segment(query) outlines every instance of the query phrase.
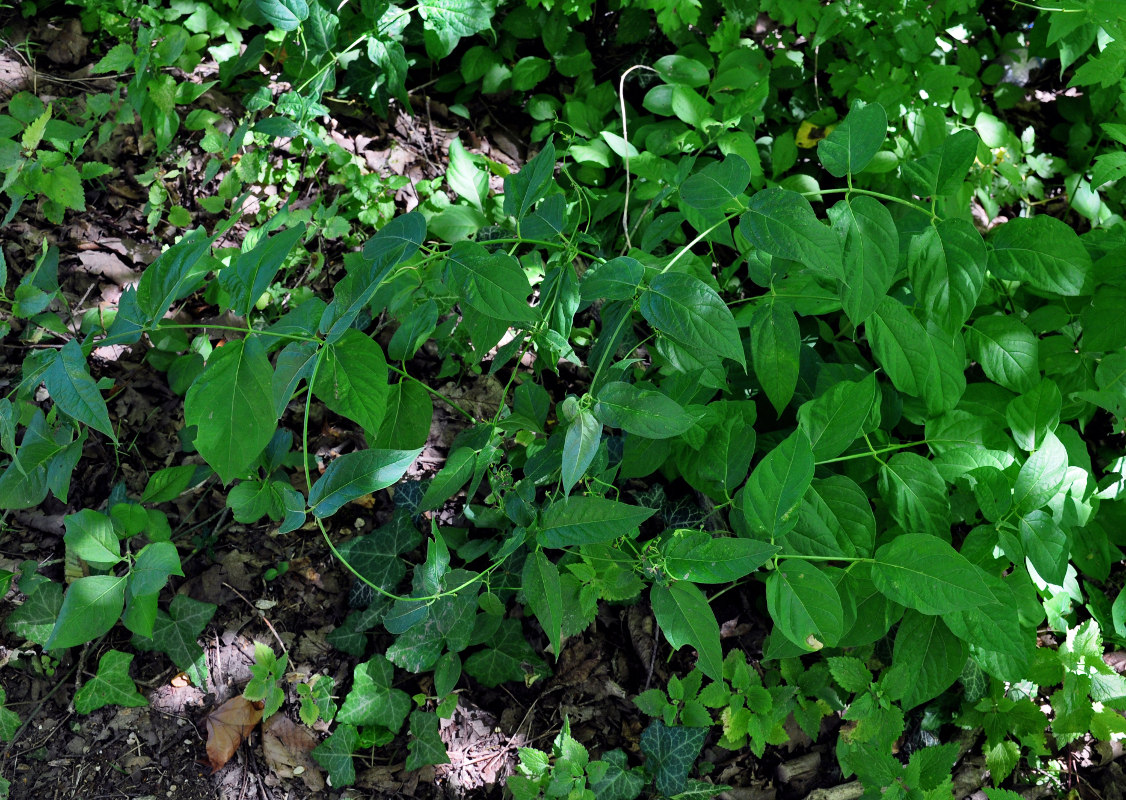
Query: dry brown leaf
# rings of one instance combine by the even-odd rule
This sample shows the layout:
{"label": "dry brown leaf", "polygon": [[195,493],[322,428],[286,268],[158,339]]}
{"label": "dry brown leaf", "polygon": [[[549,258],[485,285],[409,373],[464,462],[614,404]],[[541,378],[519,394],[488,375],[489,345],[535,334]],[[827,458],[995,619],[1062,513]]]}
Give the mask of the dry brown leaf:
{"label": "dry brown leaf", "polygon": [[261,719],[263,706],[261,702],[252,702],[240,695],[230,699],[210,712],[205,719],[208,734],[206,750],[214,773],[225,765]]}
{"label": "dry brown leaf", "polygon": [[263,749],[267,762],[276,775],[283,778],[301,777],[310,791],[319,791],[324,788],[324,779],[319,767],[309,754],[317,744],[317,739],[308,729],[295,723],[289,718],[281,714],[276,714],[263,723]]}

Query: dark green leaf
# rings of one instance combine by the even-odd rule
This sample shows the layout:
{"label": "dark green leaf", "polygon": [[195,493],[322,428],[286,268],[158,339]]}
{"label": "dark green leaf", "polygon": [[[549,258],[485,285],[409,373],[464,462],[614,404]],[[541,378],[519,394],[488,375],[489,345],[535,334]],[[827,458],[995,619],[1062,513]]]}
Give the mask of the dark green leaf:
{"label": "dark green leaf", "polygon": [[925,614],[936,615],[971,609],[978,606],[998,602],[985,584],[978,569],[943,540],[935,536],[924,534],[908,533],[899,535],[892,541],[877,550],[872,568],[873,581],[881,592],[894,601]]}
{"label": "dark green leaf", "polygon": [[469,447],[459,447],[451,452],[442,468],[431,482],[419,506],[419,511],[428,511],[439,507],[465,485],[473,475],[478,452]]}
{"label": "dark green leaf", "polygon": [[654,62],[653,68],[667,84],[682,84],[696,88],[704,86],[709,82],[709,72],[706,66],[698,61],[681,55],[667,55]]}
{"label": "dark green leaf", "polygon": [[815,651],[827,646],[834,646],[844,632],[844,610],[836,587],[822,571],[807,561],[796,559],[786,559],[767,577],[767,602],[772,620],[785,637],[807,651]]}
{"label": "dark green leaf", "polygon": [[565,493],[569,493],[574,486],[586,473],[597,453],[600,444],[603,425],[590,411],[580,410],[571,422],[565,434],[563,454],[561,479]]}
{"label": "dark green leaf", "polygon": [[54,629],[45,645],[45,649],[67,648],[92,641],[110,630],[123,613],[125,594],[126,578],[109,575],[81,577],[68,587]]}
{"label": "dark green leaf", "polygon": [[587,496],[573,496],[550,504],[540,514],[540,529],[536,540],[544,547],[560,548],[568,546],[611,541],[624,536],[636,537],[639,525],[657,512],[653,509],[630,505],[609,499]]}
{"label": "dark green leaf", "polygon": [[987,263],[987,253],[984,240],[969,221],[958,219],[948,219],[928,228],[910,240],[907,253],[907,268],[920,305],[939,326],[951,333],[956,332],[972,313],[984,283]]}
{"label": "dark green leaf", "polygon": [[265,237],[251,250],[242,252],[231,265],[218,272],[219,282],[230,295],[230,307],[238,316],[247,316],[260,296],[268,289],[277,272],[305,232],[306,226],[302,222],[272,236]]}
{"label": "dark green leaf", "polygon": [[206,258],[215,237],[206,237],[203,229],[197,229],[185,235],[182,239],[160,255],[143,273],[136,289],[136,302],[147,326],[151,327],[161,320],[173,302],[191,293],[206,272]]}
{"label": "dark green leaf", "polygon": [[893,653],[892,674],[886,680],[902,688],[900,699],[905,709],[912,708],[939,695],[953,684],[961,674],[968,655],[966,647],[937,616],[929,616],[909,610],[904,616],[897,633]]}
{"label": "dark green leaf", "polygon": [[1070,553],[1070,544],[1068,535],[1048,513],[1039,509],[1030,511],[1019,519],[1021,544],[1027,558],[1041,578],[1051,584],[1058,586],[1063,585],[1067,572]]}
{"label": "dark green leaf", "polygon": [[828,136],[818,143],[818,156],[828,172],[839,179],[850,173],[855,175],[863,170],[882,147],[887,133],[887,116],[882,106],[876,103],[861,107],[854,107],[842,122],[833,129]]}
{"label": "dark green leaf", "polygon": [[784,301],[772,299],[758,304],[750,320],[752,363],[755,374],[779,416],[789,403],[797,384],[800,355],[801,337],[797,319],[791,307]]}
{"label": "dark green leaf", "polygon": [[555,166],[556,154],[553,142],[549,139],[541,151],[518,172],[507,177],[504,182],[503,210],[506,215],[515,217],[519,222],[535,204],[539,200],[545,195],[551,185]]}
{"label": "dark green leaf", "polygon": [[217,608],[213,604],[197,601],[183,594],[177,594],[172,599],[168,612],[158,611],[151,639],[133,637],[134,644],[145,649],[157,649],[167,654],[179,668],[185,670],[195,686],[202,688],[208,688],[207,656],[196,640]]}
{"label": "dark green leaf", "polygon": [[801,405],[797,414],[799,427],[809,436],[814,458],[818,460],[830,459],[841,454],[860,436],[879,399],[879,392],[874,374],[870,374],[860,382],[841,381],[816,398]]}
{"label": "dark green leaf", "polygon": [[1062,221],[1045,214],[1029,218],[1016,218],[999,227],[990,241],[993,247],[990,268],[999,278],[1023,282],[1038,290],[1068,296],[1075,296],[1089,293],[1091,289],[1091,258],[1074,229]]}
{"label": "dark green leaf", "polygon": [[387,368],[382,349],[368,336],[355,329],[348,329],[336,342],[327,346],[315,378],[314,393],[331,410],[356,422],[367,432],[374,433],[379,430],[386,411],[388,391]]}
{"label": "dark green leaf", "polygon": [[747,212],[740,218],[739,230],[755,248],[771,256],[798,262],[825,276],[838,278],[842,276],[842,252],[840,238],[818,220],[808,200],[798,193],[778,187],[774,187],[757,193],[750,199]]}
{"label": "dark green leaf", "polygon": [[410,716],[410,729],[411,737],[408,743],[408,754],[405,765],[406,770],[415,771],[424,766],[450,763],[446,748],[439,732],[439,721],[436,714],[415,709]]}
{"label": "dark green leaf", "polygon": [[915,453],[900,452],[893,455],[880,470],[879,485],[880,494],[887,503],[894,518],[904,530],[911,532],[924,532],[945,539],[950,537],[950,505],[946,485],[933,462]]}
{"label": "dark green leaf", "polygon": [[422,384],[408,380],[403,380],[389,387],[386,412],[378,432],[371,436],[369,443],[371,447],[382,449],[409,449],[425,445],[430,432],[434,409],[430,394]]}
{"label": "dark green leaf", "polygon": [[305,0],[254,0],[257,9],[268,21],[280,30],[289,31],[296,30],[309,15],[309,7]]}
{"label": "dark green leaf", "polygon": [[917,160],[903,163],[901,170],[904,178],[913,193],[925,197],[950,195],[957,191],[965,181],[969,169],[973,165],[980,140],[975,130],[963,129],[946,138],[941,146]]}
{"label": "dark green leaf", "polygon": [[680,187],[681,197],[685,204],[700,211],[726,210],[746,189],[750,182],[751,172],[747,162],[740,156],[733,154],[718,162],[712,162],[686,180]]}
{"label": "dark green leaf", "polygon": [[60,410],[68,416],[105,434],[113,441],[117,441],[109,416],[106,403],[91,375],[81,347],[75,339],[71,339],[55,355],[54,359],[42,376],[48,392]]}
{"label": "dark green leaf", "polygon": [[1054,497],[1064,482],[1068,466],[1068,454],[1065,447],[1054,434],[1046,432],[1041,446],[1028,457],[1018,473],[1014,490],[1014,504],[1018,511],[1026,512],[1043,507]]}
{"label": "dark green leaf", "polygon": [[839,276],[840,284],[839,293],[843,307],[854,327],[863,323],[880,304],[894,280],[899,256],[899,235],[890,213],[885,206],[870,197],[856,196],[839,202],[828,210],[833,229],[840,238],[843,255],[843,270]]}
{"label": "dark green leaf", "polygon": [[655,584],[651,587],[650,600],[657,623],[674,650],[688,644],[697,650],[699,669],[714,680],[722,679],[722,655],[718,624],[703,592],[691,582],[679,581],[667,585]]}
{"label": "dark green leaf", "polygon": [[895,387],[906,394],[921,398],[929,414],[936,415],[952,409],[957,403],[965,389],[964,348],[959,334],[952,337],[931,324],[925,328],[903,304],[891,297],[886,297],[866,325],[873,352]]}
{"label": "dark green leaf", "polygon": [[527,297],[532,291],[528,279],[516,260],[503,251],[492,253],[478,243],[465,241],[457,243],[450,249],[446,263],[451,285],[458,293],[460,301],[488,317],[510,323],[535,322],[540,315],[528,305]]}
{"label": "dark green leaf", "polygon": [[1038,340],[1025,325],[1013,316],[1005,315],[993,315],[979,318],[974,322],[972,339],[974,355],[988,377],[1002,386],[1018,393],[1032,390],[1040,377]]}
{"label": "dark green leaf", "polygon": [[232,341],[212,353],[204,371],[191,386],[185,399],[185,424],[198,426],[194,445],[226,484],[243,474],[271,440],[277,425],[272,386],[273,372],[257,335],[244,340]]}
{"label": "dark green leaf", "polygon": [[584,274],[580,286],[581,299],[588,302],[600,299],[609,300],[630,300],[637,292],[644,275],[644,268],[641,263],[630,257],[622,256],[593,266]]}
{"label": "dark green leaf", "polygon": [[659,720],[653,720],[641,735],[639,744],[654,777],[654,786],[662,797],[673,797],[686,789],[688,775],[700,753],[709,729],[683,726],[669,727]]}
{"label": "dark green leaf", "polygon": [[411,707],[411,700],[409,694],[392,686],[394,669],[384,656],[377,654],[368,661],[357,665],[354,670],[353,685],[337,715],[337,720],[342,723],[358,726],[377,724],[394,733],[398,732],[406,719]]}
{"label": "dark green leaf", "polygon": [[647,438],[662,439],[681,435],[697,422],[698,416],[688,414],[678,403],[659,391],[642,388],[616,380],[603,385],[597,394],[598,402],[594,409],[594,414],[603,424],[622,429],[629,433]]}
{"label": "dark green leaf", "polygon": [[664,549],[665,568],[669,575],[679,580],[701,583],[722,583],[737,580],[755,571],[779,551],[778,547],[757,540],[717,537],[706,531],[679,531]]}
{"label": "dark green leaf", "polygon": [[542,551],[538,550],[525,560],[521,581],[528,604],[546,633],[554,653],[558,656],[561,651],[561,635],[563,615],[563,603],[559,570],[557,566],[548,560]]}
{"label": "dark green leaf", "polygon": [[784,545],[786,552],[815,556],[866,557],[870,555],[875,541],[876,525],[869,497],[854,481],[842,475],[832,475],[822,479],[815,479],[803,497],[796,527],[785,536]]}
{"label": "dark green leaf", "polygon": [[740,495],[740,504],[747,523],[754,533],[773,542],[797,525],[798,507],[814,475],[814,461],[808,438],[805,433],[799,430],[789,436],[762,459],[755,468]]}
{"label": "dark green leaf", "polygon": [[335,459],[315,483],[309,493],[308,504],[314,515],[319,518],[329,516],[351,501],[394,484],[399,480],[421,452],[421,448],[412,450],[364,450],[346,454]]}
{"label": "dark green leaf", "polygon": [[352,785],[355,781],[355,769],[353,759],[353,753],[357,748],[359,736],[357,729],[353,725],[339,724],[329,737],[312,750],[311,754],[328,773],[328,778],[334,788],[342,788]]}
{"label": "dark green leaf", "polygon": [[640,298],[640,313],[654,328],[680,344],[689,348],[717,354],[735,361],[745,368],[746,362],[737,326],[730,311],[716,292],[696,277],[684,273],[668,272],[656,276]]}
{"label": "dark green leaf", "polygon": [[176,498],[190,486],[198,468],[196,464],[186,464],[179,466],[165,468],[157,471],[150,476],[141,497],[140,502],[154,504],[167,502]]}

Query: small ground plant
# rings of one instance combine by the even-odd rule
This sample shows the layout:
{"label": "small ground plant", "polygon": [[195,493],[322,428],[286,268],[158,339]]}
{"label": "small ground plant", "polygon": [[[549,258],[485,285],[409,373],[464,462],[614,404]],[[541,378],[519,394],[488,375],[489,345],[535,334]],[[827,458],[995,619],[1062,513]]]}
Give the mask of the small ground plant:
{"label": "small ground plant", "polygon": [[[207,658],[196,640],[216,608],[165,587],[183,573],[184,546],[161,506],[201,484],[222,487],[233,519],[283,533],[315,532],[356,579],[354,608],[330,640],[360,660],[347,687],[323,676],[300,684],[301,720],[332,724],[314,753],[335,787],[355,782],[354,754],[408,733],[408,769],[445,762],[438,721],[456,708],[458,686],[541,680],[602,604],[646,603],[671,651],[683,650],[695,668],[634,700],[650,719],[633,766],[620,750],[596,758],[563,727],[550,753],[525,747],[513,797],[705,797],[722,789],[697,761],[706,741],[759,754],[786,741],[791,718],[813,740],[842,720],[835,749],[842,773],[859,777],[869,798],[949,798],[958,745],[936,737],[944,729],[981,731],[994,788],[1061,745],[1125,736],[1126,683],[1103,659],[1104,642],[1126,643],[1126,598],[1111,573],[1121,567],[1126,301],[1116,153],[1099,149],[1105,140],[1124,141],[1122,121],[1063,155],[1037,153],[1033,127],[1018,135],[995,117],[1011,92],[994,79],[997,107],[983,108],[959,67],[911,74],[932,100],[874,95],[868,78],[833,60],[834,114],[767,118],[782,86],[805,73],[795,36],[815,34],[815,49],[856,22],[819,5],[778,13],[777,41],[769,48],[738,35],[747,21],[740,11],[689,3],[689,26],[709,21],[710,37],[693,37],[666,3],[622,4],[622,26],[658,5],[655,22],[677,45],[651,62],[639,111],[608,84],[593,85],[578,26],[590,5],[531,3],[497,22],[503,47],[463,44],[459,85],[446,87],[467,102],[472,93],[523,92],[539,149],[518,171],[451,146],[445,175],[410,213],[396,213],[389,189],[365,185],[381,205],[357,210],[344,201],[258,204],[257,215],[236,247],[230,243],[248,192],[270,172],[269,146],[285,144],[345,176],[363,173],[322,138],[331,92],[362,95],[376,107],[405,98],[406,46],[421,45],[429,60],[449,58],[463,38],[491,29],[495,9],[479,3],[456,24],[449,2],[383,8],[376,21],[300,0],[258,0],[240,8],[263,32],[221,62],[218,81],[232,88],[270,52],[294,89],[278,98],[247,86],[246,116],[233,128],[187,110],[183,124],[212,158],[206,178],[219,182],[197,210],[169,204],[157,171],[149,172],[147,220],[183,229],[112,309],[75,332],[60,309],[59,249],[45,243],[35,263],[5,283],[1,321],[48,345],[27,351],[18,381],[0,398],[0,509],[68,503],[71,476],[95,439],[103,449],[123,446],[106,399],[113,380],[94,380],[91,355],[100,348],[148,345],[146,360],[183,402],[180,463],[152,470],[145,487],[116,493],[100,508],[69,509],[63,579],[32,561],[0,575],[23,602],[7,617],[7,629],[55,658],[115,631],[128,631],[134,648],[165,652],[191,681],[205,687]],[[8,105],[12,210],[41,194],[44,216],[81,209],[83,184],[104,174],[103,164],[80,158],[86,130],[55,119],[28,96]],[[146,28],[99,61],[100,70],[136,70],[124,98],[160,153],[173,145],[185,107],[200,96],[167,71],[142,78],[146,65],[189,68],[204,42]],[[1044,12],[1026,47],[1057,47],[1073,66],[1099,31],[1119,43],[1118,22],[1088,8]],[[74,701],[78,712],[145,701],[129,677],[131,654],[103,654]],[[877,74],[895,75],[945,41],[955,51],[995,48],[955,27],[901,34]],[[331,535],[331,517],[353,501],[395,486],[394,512],[383,526],[343,542]],[[403,480],[427,444],[436,402],[464,418],[442,466],[423,483]],[[262,701],[266,718],[283,705],[288,658],[260,645],[245,701]],[[361,432],[365,444],[318,464],[310,417],[328,414]],[[439,378],[497,383],[491,406],[467,408],[420,370],[420,352],[437,357]],[[736,596],[769,632],[760,651],[746,652],[720,638]],[[553,70],[591,85],[585,101],[530,95]],[[1078,217],[1036,213],[1057,174]],[[194,297],[224,323],[179,321],[168,312]],[[395,672],[433,673],[433,690],[412,697],[396,685]],[[933,747],[901,748],[913,720],[935,735]],[[544,23],[542,44],[555,60],[521,54],[532,27]],[[302,275],[339,269],[323,297],[302,283]],[[1081,63],[1076,85],[1113,59],[1108,47]],[[320,245],[357,239],[327,266]],[[0,711],[0,737],[19,727]],[[304,172],[285,171],[280,184],[296,186]],[[795,107],[809,98],[800,87],[788,95]]]}

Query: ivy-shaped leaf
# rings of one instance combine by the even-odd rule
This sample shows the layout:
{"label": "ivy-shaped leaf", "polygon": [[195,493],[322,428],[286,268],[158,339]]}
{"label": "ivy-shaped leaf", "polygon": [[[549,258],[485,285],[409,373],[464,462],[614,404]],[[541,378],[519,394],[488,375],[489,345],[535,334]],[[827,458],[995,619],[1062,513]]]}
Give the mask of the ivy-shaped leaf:
{"label": "ivy-shaped leaf", "polygon": [[339,722],[358,727],[377,723],[393,733],[399,732],[410,710],[411,702],[406,692],[392,687],[393,668],[390,662],[380,654],[370,660],[356,666],[354,670],[353,685],[337,714]]}
{"label": "ivy-shaped leaf", "polygon": [[135,656],[111,649],[101,656],[96,675],[85,683],[76,693],[74,699],[75,710],[80,714],[87,714],[107,705],[130,707],[144,706],[148,704],[147,699],[137,691],[135,684],[129,675],[129,666]]}
{"label": "ivy-shaped leaf", "polygon": [[672,797],[685,790],[689,773],[700,753],[708,732],[707,728],[679,726],[669,727],[659,720],[653,720],[641,735],[639,742],[640,749],[646,757],[646,771],[653,776],[654,785],[661,796]]}
{"label": "ivy-shaped leaf", "polygon": [[446,748],[440,736],[438,716],[434,713],[415,710],[410,714],[410,729],[411,737],[408,743],[408,754],[405,767],[408,771],[416,770],[424,766],[451,763]]}

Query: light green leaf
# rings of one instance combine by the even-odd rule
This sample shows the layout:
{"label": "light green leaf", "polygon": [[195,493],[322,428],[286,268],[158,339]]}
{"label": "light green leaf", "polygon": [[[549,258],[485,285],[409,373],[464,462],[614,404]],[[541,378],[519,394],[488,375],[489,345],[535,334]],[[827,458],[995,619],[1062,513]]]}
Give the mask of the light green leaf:
{"label": "light green leaf", "polygon": [[528,279],[516,260],[503,251],[491,253],[478,243],[463,241],[453,245],[448,254],[446,265],[450,284],[458,293],[460,300],[487,317],[512,324],[535,322],[539,317],[538,313],[528,305],[527,297],[532,291]]}
{"label": "light green leaf", "polygon": [[826,660],[831,674],[838,685],[848,693],[857,693],[865,691],[871,684],[873,676],[871,672],[859,658],[849,657],[830,657]]}
{"label": "light green leaf", "polygon": [[974,323],[972,340],[974,354],[988,377],[1002,386],[1018,393],[1032,390],[1040,378],[1038,340],[1027,327],[1015,317],[1010,315],[993,315],[979,318]]}
{"label": "light green leaf", "polygon": [[698,583],[723,583],[736,580],[752,573],[765,563],[779,551],[778,547],[756,540],[725,537],[713,537],[710,532],[682,530],[677,532],[664,548],[665,568],[668,574],[676,579]]}
{"label": "light green leaf", "polygon": [[197,426],[195,446],[225,484],[244,474],[270,441],[277,426],[271,385],[273,372],[258,337],[254,336],[247,339],[231,341],[213,352],[203,372],[190,387],[185,399],[185,423]]}
{"label": "light green leaf", "polygon": [[901,171],[905,181],[914,194],[924,197],[944,196],[952,194],[960,188],[974,162],[980,138],[974,130],[964,129],[946,137],[942,145],[919,159],[902,163]]}
{"label": "light green leaf", "polygon": [[782,536],[796,525],[800,503],[813,478],[814,470],[813,454],[806,434],[799,430],[792,434],[766,455],[755,468],[740,495],[740,505],[748,525],[756,534],[772,541]]}
{"label": "light green leaf", "polygon": [[81,577],[68,587],[54,629],[45,645],[45,649],[67,648],[92,641],[109,631],[121,616],[124,606],[126,578],[109,575]]}
{"label": "light green leaf", "polygon": [[634,258],[622,256],[593,266],[584,273],[580,286],[580,295],[583,301],[604,300],[629,300],[636,294],[644,276],[644,266]]}
{"label": "light green leaf", "polygon": [[936,615],[971,609],[978,606],[998,602],[985,584],[979,570],[950,545],[938,537],[926,534],[908,533],[899,535],[892,541],[877,550],[872,568],[872,578],[879,591],[892,600],[904,606],[915,609],[923,614]]}
{"label": "light green leaf", "polygon": [[126,707],[137,707],[149,705],[147,699],[137,691],[136,687],[129,675],[129,666],[135,656],[111,649],[101,656],[96,675],[85,683],[76,693],[74,697],[75,710],[80,714],[88,714],[107,705]]}
{"label": "light green leaf", "polygon": [[205,690],[208,686],[207,656],[196,640],[215,612],[216,605],[195,600],[183,594],[177,594],[172,599],[168,612],[158,611],[151,638],[133,637],[134,645],[145,649],[156,649],[167,654],[180,669],[185,670],[195,686]]}
{"label": "light green leaf", "polygon": [[754,372],[779,417],[792,397],[797,384],[800,357],[801,337],[797,319],[791,307],[784,301],[771,299],[756,306],[750,321],[752,361]]}
{"label": "light green leaf", "polygon": [[558,567],[547,559],[541,550],[537,550],[525,560],[521,581],[528,604],[543,628],[548,637],[553,652],[558,657],[561,651],[563,608],[562,592]]}
{"label": "light green leaf", "polygon": [[707,67],[698,61],[678,54],[663,56],[653,64],[653,68],[667,84],[681,84],[697,88],[708,84],[710,77]]}
{"label": "light green leaf", "polygon": [[392,485],[399,480],[421,452],[420,448],[412,450],[378,450],[372,449],[353,452],[336,458],[314,484],[309,493],[308,504],[315,517],[323,518],[334,513],[350,501]]}
{"label": "light green leaf", "polygon": [[1014,504],[1018,511],[1026,512],[1043,507],[1052,499],[1063,484],[1068,466],[1068,455],[1066,449],[1054,433],[1046,432],[1041,447],[1032,453],[1021,467],[1017,477],[1014,489]]}
{"label": "light green leaf", "polygon": [[864,196],[857,196],[840,201],[828,210],[832,227],[840,239],[843,256],[843,269],[839,276],[840,286],[839,293],[844,310],[854,327],[861,325],[881,303],[894,280],[899,258],[899,234],[891,215],[885,206],[872,198]]}
{"label": "light green leaf", "polygon": [[950,535],[950,503],[946,485],[933,462],[915,453],[899,452],[892,456],[880,470],[879,485],[880,494],[887,503],[894,518],[904,530],[911,532],[924,532],[947,540]]}
{"label": "light green leaf", "polygon": [[573,496],[550,504],[541,512],[537,542],[544,547],[559,548],[577,545],[612,541],[621,537],[633,537],[637,535],[639,525],[653,515],[657,510],[592,496]]}
{"label": "light green leaf", "polygon": [[887,133],[887,118],[885,110],[877,102],[863,107],[853,107],[843,121],[835,127],[829,135],[818,143],[818,157],[831,175],[840,178],[850,173],[855,175],[863,170],[882,147]]}
{"label": "light green leaf", "polygon": [[641,314],[654,328],[685,347],[717,354],[735,361],[745,368],[746,362],[738,330],[733,315],[716,292],[701,280],[685,273],[667,272],[656,276],[641,296],[640,305]]}
{"label": "light green leaf", "polygon": [[809,562],[797,559],[784,560],[767,578],[767,600],[769,613],[777,628],[788,639],[807,651],[815,651],[827,646],[834,646],[844,632],[845,619],[842,603],[836,587],[822,571]]}
{"label": "light green leaf", "polygon": [[706,675],[714,680],[722,680],[722,655],[718,624],[703,592],[691,582],[679,581],[667,585],[655,584],[651,587],[650,600],[657,623],[674,650],[689,644],[697,650],[699,667]]}
{"label": "light green leaf", "polygon": [[1027,451],[1033,451],[1041,448],[1048,433],[1054,432],[1059,423],[1062,406],[1062,395],[1055,382],[1047,378],[1041,378],[1031,390],[1012,399],[1006,409],[1006,419],[1010,428],[1010,433],[1018,446]]}
{"label": "light green leaf", "polygon": [[1092,264],[1091,258],[1074,229],[1066,223],[1048,215],[1039,215],[1031,218],[1016,218],[1000,226],[992,237],[992,255],[989,267],[999,278],[1027,283],[1035,289],[1067,296],[1076,296],[1090,293]]}
{"label": "light green leaf", "polygon": [[1021,544],[1027,558],[1041,578],[1053,585],[1063,585],[1068,569],[1068,562],[1070,555],[1070,542],[1067,532],[1045,511],[1036,508],[1019,518]]}
{"label": "light green leaf", "polygon": [[450,187],[461,197],[467,200],[478,210],[482,210],[482,204],[488,194],[488,178],[486,174],[477,168],[459,139],[455,137],[450,141],[449,150],[449,166],[446,172],[446,179]]}
{"label": "light green leaf", "polygon": [[465,485],[473,475],[478,452],[469,447],[459,447],[450,453],[441,469],[431,482],[419,506],[419,511],[429,511],[439,507]]}
{"label": "light green leaf", "polygon": [[704,168],[689,177],[680,187],[681,197],[685,204],[700,211],[726,210],[746,189],[749,184],[751,176],[750,167],[742,157],[732,154],[720,161],[707,164]]}
{"label": "light green leaf", "polygon": [[582,479],[597,453],[600,444],[603,425],[590,411],[581,410],[570,423],[565,435],[562,462],[561,479],[565,494],[568,494],[577,482]]}
{"label": "light green leaf", "polygon": [[628,433],[647,438],[662,439],[681,435],[695,424],[699,416],[688,414],[680,404],[659,391],[641,388],[619,381],[613,381],[605,384],[599,389],[594,414],[603,424],[622,429]]}
{"label": "light green leaf", "polygon": [[120,554],[121,546],[109,517],[92,509],[84,509],[74,514],[68,515],[63,520],[66,531],[64,537],[68,551],[87,561],[107,569],[122,560]]}
{"label": "light green leaf", "polygon": [[887,680],[893,684],[904,687],[900,699],[905,709],[912,708],[939,695],[953,684],[961,674],[969,653],[966,645],[953,634],[940,618],[907,610],[897,632],[893,653],[892,674]]}
{"label": "light green leaf", "polygon": [[739,230],[755,248],[773,257],[799,262],[819,273],[831,277],[842,277],[842,252],[840,238],[818,220],[808,200],[796,192],[776,187],[757,192],[750,200],[747,212],[739,220]]}
{"label": "light green leaf", "polygon": [[831,459],[843,453],[862,433],[879,399],[879,391],[874,372],[859,382],[841,381],[816,398],[801,405],[797,411],[798,425],[810,439],[813,455],[816,460]]}
{"label": "light green leaf", "polygon": [[337,715],[337,720],[342,723],[358,726],[378,724],[395,734],[400,730],[411,708],[410,696],[405,692],[392,686],[394,668],[384,656],[377,654],[368,661],[357,665],[354,669],[353,685]]}
{"label": "light green leaf", "polygon": [[327,346],[315,379],[314,395],[323,401],[329,409],[356,422],[366,431],[379,431],[386,411],[389,389],[387,381],[387,366],[382,349],[370,337],[355,329],[348,329],[339,340]]}
{"label": "light green leaf", "polygon": [[24,590],[29,595],[24,602],[13,610],[6,620],[7,627],[13,634],[40,645],[45,645],[53,631],[63,603],[63,590],[60,584],[44,579],[44,581],[29,591],[25,586]]}
{"label": "light green leaf", "polygon": [[77,340],[71,339],[58,351],[43,376],[47,390],[60,410],[68,416],[105,434],[113,441],[117,441],[109,416],[106,403],[90,373],[86,359]]}

